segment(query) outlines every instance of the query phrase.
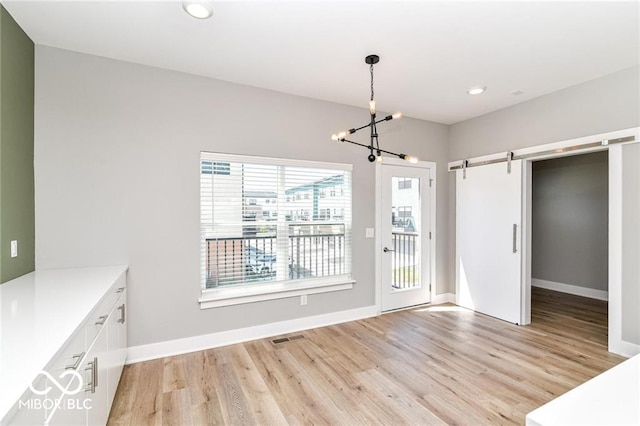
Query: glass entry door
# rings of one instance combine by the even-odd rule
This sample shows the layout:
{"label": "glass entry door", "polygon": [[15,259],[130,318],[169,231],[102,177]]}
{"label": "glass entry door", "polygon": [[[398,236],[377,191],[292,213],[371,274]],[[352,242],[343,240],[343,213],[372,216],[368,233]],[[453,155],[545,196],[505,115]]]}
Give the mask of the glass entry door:
{"label": "glass entry door", "polygon": [[430,169],[382,164],[381,169],[381,205],[382,217],[381,240],[382,244],[381,263],[382,288],[381,295],[381,304],[382,312],[430,302],[431,255],[429,242],[430,232]]}

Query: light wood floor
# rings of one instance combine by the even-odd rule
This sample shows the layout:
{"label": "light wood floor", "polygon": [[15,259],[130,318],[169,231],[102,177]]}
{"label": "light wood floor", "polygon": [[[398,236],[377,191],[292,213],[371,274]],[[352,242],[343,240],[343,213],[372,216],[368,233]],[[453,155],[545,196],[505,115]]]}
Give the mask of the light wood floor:
{"label": "light wood floor", "polygon": [[607,352],[607,303],[534,288],[531,326],[518,326],[451,306],[439,306],[407,310],[369,319],[306,331],[301,339],[275,344],[267,339],[130,365],[125,368],[109,419],[109,425],[302,424],[358,425],[363,424],[455,424],[466,425],[523,424],[526,413],[624,360]]}

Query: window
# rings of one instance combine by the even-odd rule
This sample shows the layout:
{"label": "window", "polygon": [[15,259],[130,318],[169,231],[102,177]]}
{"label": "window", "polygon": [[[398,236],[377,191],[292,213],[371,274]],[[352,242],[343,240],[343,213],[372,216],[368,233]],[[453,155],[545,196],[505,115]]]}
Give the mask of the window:
{"label": "window", "polygon": [[[351,165],[207,153],[201,154],[201,264],[203,295],[200,300],[203,308],[283,297],[289,292],[305,289],[308,294],[351,288]],[[272,194],[269,210],[260,211],[255,198],[247,198],[248,194]],[[293,211],[284,201],[305,199],[301,209]],[[342,196],[321,199],[320,194],[329,189]],[[225,173],[216,173],[216,164],[225,164]],[[339,216],[330,217],[331,210],[342,212]]]}
{"label": "window", "polygon": [[400,218],[404,218],[411,217],[412,215],[412,207],[410,206],[401,206],[399,207],[398,208],[398,215]]}
{"label": "window", "polygon": [[412,179],[410,178],[400,178],[398,181],[398,189],[411,189],[412,185]]}

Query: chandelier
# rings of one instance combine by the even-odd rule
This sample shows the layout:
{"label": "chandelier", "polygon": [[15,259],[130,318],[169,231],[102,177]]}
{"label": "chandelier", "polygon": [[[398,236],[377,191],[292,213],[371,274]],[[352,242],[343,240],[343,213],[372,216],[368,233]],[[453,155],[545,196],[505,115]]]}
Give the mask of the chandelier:
{"label": "chandelier", "polygon": [[[418,163],[418,158],[400,153],[395,153],[387,150],[381,149],[378,141],[377,124],[395,119],[399,119],[403,116],[401,112],[394,113],[378,120],[376,116],[376,104],[374,98],[374,64],[378,63],[380,59],[378,55],[368,55],[365,59],[365,63],[369,64],[371,80],[370,88],[371,94],[369,104],[370,118],[370,122],[363,126],[332,134],[331,139],[337,141],[344,142],[360,146],[369,150],[368,160],[371,162],[377,161],[382,162],[382,153],[395,156],[414,164]],[[353,141],[346,139],[347,135],[353,134],[365,128],[370,128],[370,141],[369,145]]]}

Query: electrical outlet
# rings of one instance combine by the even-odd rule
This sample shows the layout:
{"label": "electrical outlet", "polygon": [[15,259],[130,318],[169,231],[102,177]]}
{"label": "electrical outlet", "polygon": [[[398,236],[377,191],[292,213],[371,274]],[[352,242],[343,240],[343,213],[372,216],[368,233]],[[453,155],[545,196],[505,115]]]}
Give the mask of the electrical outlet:
{"label": "electrical outlet", "polygon": [[301,295],[300,300],[301,307],[302,306],[307,305],[307,295]]}
{"label": "electrical outlet", "polygon": [[11,257],[14,258],[18,256],[18,244],[17,240],[12,240],[10,244],[11,250]]}
{"label": "electrical outlet", "polygon": [[374,238],[375,234],[375,232],[374,228],[366,228],[365,231],[365,237],[368,238]]}

